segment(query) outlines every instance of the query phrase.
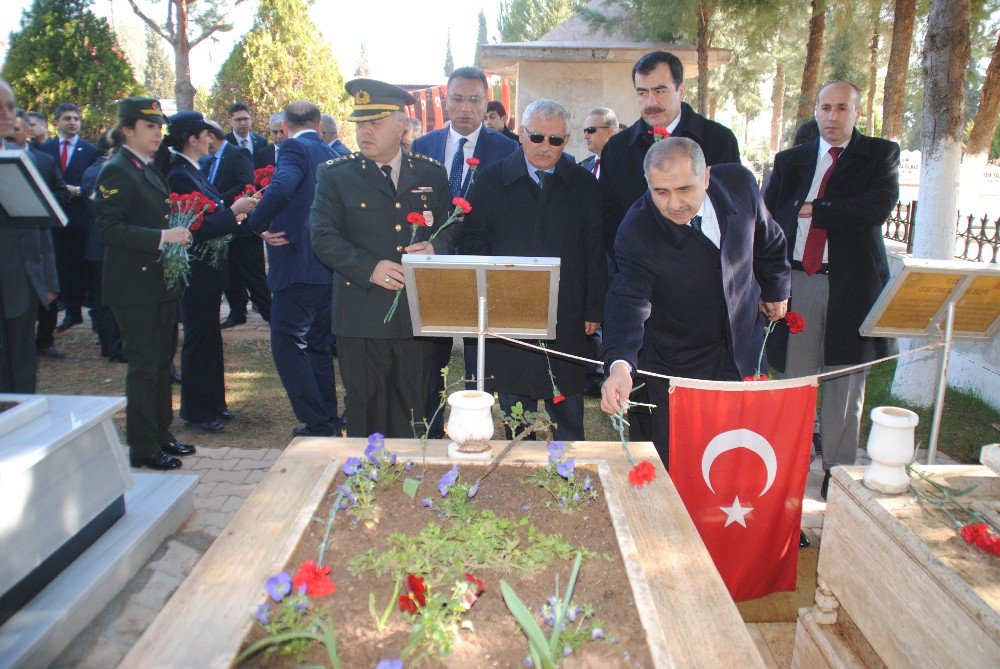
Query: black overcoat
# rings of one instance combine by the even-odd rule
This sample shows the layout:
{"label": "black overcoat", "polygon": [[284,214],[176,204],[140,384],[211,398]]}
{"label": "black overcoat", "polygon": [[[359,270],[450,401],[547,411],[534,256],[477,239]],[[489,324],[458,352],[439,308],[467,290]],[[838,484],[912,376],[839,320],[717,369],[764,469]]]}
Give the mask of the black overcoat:
{"label": "black overcoat", "polygon": [[[585,322],[601,322],[607,281],[607,270],[601,240],[599,195],[594,175],[563,156],[544,190],[539,190],[528,173],[523,150],[519,148],[501,162],[488,165],[477,173],[471,202],[472,210],[463,224],[459,245],[463,253],[474,255],[557,257],[561,260],[558,297],[556,339],[545,343],[552,349],[582,356],[586,353]],[[488,343],[485,374],[488,386],[498,391],[540,398],[553,397],[545,354],[497,340]],[[558,388],[564,396],[583,392],[586,368],[584,364],[549,355]]]}

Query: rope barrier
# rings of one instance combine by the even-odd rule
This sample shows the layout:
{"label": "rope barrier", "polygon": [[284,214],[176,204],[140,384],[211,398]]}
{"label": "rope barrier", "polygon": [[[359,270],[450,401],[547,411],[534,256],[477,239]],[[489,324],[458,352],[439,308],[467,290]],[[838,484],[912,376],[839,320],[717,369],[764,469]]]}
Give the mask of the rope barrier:
{"label": "rope barrier", "polygon": [[[891,360],[944,346],[944,341],[939,341],[918,348],[904,351],[872,361],[816,375],[815,378],[820,379],[847,374],[857,370],[873,366]],[[551,355],[595,365],[604,365],[603,361],[595,360],[563,352],[550,348],[536,345],[487,330],[486,335],[493,338]],[[673,376],[637,369],[635,375],[664,379],[669,381],[678,380],[687,380],[682,377]]]}

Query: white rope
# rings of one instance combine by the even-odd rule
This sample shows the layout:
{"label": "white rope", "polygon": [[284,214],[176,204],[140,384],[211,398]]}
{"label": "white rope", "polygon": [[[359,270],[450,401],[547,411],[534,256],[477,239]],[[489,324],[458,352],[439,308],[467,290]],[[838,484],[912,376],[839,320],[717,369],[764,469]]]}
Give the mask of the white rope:
{"label": "white rope", "polygon": [[[868,362],[816,375],[815,378],[820,379],[847,374],[856,370],[870,367],[894,359],[943,346],[944,341],[932,343],[918,348],[905,351]],[[486,335],[493,338],[498,339],[547,354],[596,365],[604,365],[603,361],[594,360],[579,356],[536,345],[487,330]],[[637,369],[635,375],[664,379],[669,381],[678,380],[698,381],[694,379],[688,379]]]}

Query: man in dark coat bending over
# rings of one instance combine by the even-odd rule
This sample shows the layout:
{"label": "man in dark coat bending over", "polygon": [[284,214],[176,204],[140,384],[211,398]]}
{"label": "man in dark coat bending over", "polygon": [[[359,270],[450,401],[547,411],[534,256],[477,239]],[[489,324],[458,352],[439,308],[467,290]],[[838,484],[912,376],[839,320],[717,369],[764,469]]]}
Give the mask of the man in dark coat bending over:
{"label": "man in dark coat bending over", "polygon": [[[614,243],[619,270],[613,278],[605,306],[605,335],[601,354],[610,375],[602,388],[602,410],[615,414],[630,395],[636,367],[658,373],[699,379],[737,381],[754,372],[763,341],[763,320],[783,318],[790,291],[790,269],[786,257],[784,234],[765,208],[752,173],[738,164],[707,166],[701,147],[689,138],[670,138],[655,143],[643,161],[649,190],[628,210]],[[667,381],[647,377],[650,401],[656,405],[652,417],[652,440],[664,465],[668,466],[668,427]]]}

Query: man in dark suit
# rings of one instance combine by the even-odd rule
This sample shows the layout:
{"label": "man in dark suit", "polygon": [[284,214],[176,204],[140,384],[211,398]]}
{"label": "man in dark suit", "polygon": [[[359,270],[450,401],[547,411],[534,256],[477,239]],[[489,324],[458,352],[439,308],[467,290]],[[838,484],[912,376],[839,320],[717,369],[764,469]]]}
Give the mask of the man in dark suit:
{"label": "man in dark suit", "polygon": [[[34,393],[36,388],[35,321],[39,305],[53,300],[59,288],[50,233],[37,227],[15,228],[4,220],[0,220],[0,341],[0,392],[23,393]],[[12,90],[5,80],[0,79],[0,138],[11,134],[15,116],[15,100]]]}
{"label": "man in dark suit", "polygon": [[[233,237],[228,249],[228,284],[224,292],[230,312],[220,325],[224,329],[245,323],[248,301],[252,302],[264,321],[270,321],[271,293],[267,287],[263,244],[257,236],[243,235]],[[254,183],[254,161],[247,151],[237,149],[229,141],[223,141],[222,129],[213,121],[207,121],[212,128],[209,132],[210,150],[211,154],[203,160],[202,171],[220,192],[227,207],[244,191],[247,185]]]}
{"label": "man in dark suit", "polygon": [[[860,109],[858,88],[846,82],[832,82],[820,90],[815,113],[821,137],[779,153],[764,192],[765,203],[783,229],[788,240],[788,257],[792,265],[792,305],[805,318],[806,330],[788,339],[786,330],[778,330],[769,340],[774,365],[792,378],[875,360],[889,353],[889,339],[860,337],[859,327],[890,278],[881,227],[898,199],[899,146],[893,142],[863,135],[853,127]],[[823,381],[819,430],[825,475],[821,491],[825,499],[832,466],[855,464],[867,369]]]}
{"label": "man in dark suit", "polygon": [[494,100],[488,102],[484,121],[484,125],[488,128],[503,135],[516,142],[521,142],[517,133],[512,132],[507,124],[508,115],[506,109],[500,101]]}
{"label": "man in dark suit", "polygon": [[339,138],[339,132],[336,120],[330,114],[322,114],[321,119],[320,134],[323,139],[338,156],[350,155],[351,151]]}
{"label": "man in dark suit", "polygon": [[[558,102],[542,99],[529,104],[524,113],[521,148],[499,163],[489,166],[477,175],[471,211],[464,222],[459,243],[463,252],[475,255],[559,257],[561,261],[555,341],[547,343],[552,349],[580,356],[586,353],[586,338],[596,331],[602,319],[607,275],[600,229],[599,197],[594,176],[562,155],[568,138],[568,110]],[[541,353],[505,342],[490,340],[487,345],[488,386],[499,393],[500,408],[509,416],[512,406],[520,401],[526,410],[535,411],[538,400],[544,401],[546,410],[556,423],[555,440],[583,440],[583,396],[586,365]]]}
{"label": "man in dark suit", "polygon": [[[227,141],[248,153],[253,159],[257,152],[268,145],[266,138],[252,130],[252,118],[249,108],[245,103],[238,102],[231,105],[228,110],[229,116],[229,122],[231,130],[226,137]],[[262,165],[256,165],[259,169]]]}
{"label": "man in dark suit", "polygon": [[56,160],[71,197],[65,208],[69,221],[65,227],[53,230],[53,241],[55,246],[61,291],[60,299],[65,310],[63,319],[56,329],[61,332],[82,321],[82,308],[85,299],[86,275],[85,251],[87,230],[92,222],[88,216],[89,210],[79,196],[83,173],[97,158],[96,147],[80,137],[81,121],[81,110],[75,103],[62,103],[54,110],[59,136],[43,143],[40,149]]}
{"label": "man in dark suit", "polygon": [[[430,364],[430,344],[426,338],[414,338],[409,308],[404,294],[392,318],[384,322],[398,290],[403,287],[402,253],[450,253],[457,224],[443,230],[430,246],[426,240],[446,219],[451,207],[446,174],[439,163],[423,156],[402,152],[399,144],[405,127],[403,107],[416,101],[409,93],[395,86],[370,79],[354,79],[344,86],[356,103],[349,119],[357,123],[356,130],[360,152],[320,166],[310,225],[315,255],[335,273],[333,331],[337,333],[338,360],[344,385],[348,437],[362,437],[378,431],[390,437],[413,437],[412,417],[423,418]],[[419,211],[432,227],[419,226],[414,241],[408,215]]]}
{"label": "man in dark suit", "polygon": [[[447,168],[451,197],[462,195],[468,198],[471,171],[467,161],[471,158],[479,159],[480,168],[502,160],[519,148],[516,142],[484,126],[483,121],[486,109],[488,85],[484,73],[477,67],[462,67],[453,71],[448,80],[445,107],[450,122],[445,128],[427,133],[413,141],[413,153],[425,155],[443,164]],[[431,377],[427,395],[426,416],[433,416],[440,402],[443,380],[438,371],[449,363],[452,343],[445,338],[438,338],[434,343]],[[475,349],[470,340],[465,343],[466,379],[472,379],[475,368]],[[443,438],[443,411],[430,427],[428,438]]]}
{"label": "man in dark suit", "polygon": [[670,52],[656,51],[643,55],[633,67],[632,77],[640,108],[641,117],[632,126],[610,138],[605,145],[601,157],[602,167],[608,174],[600,179],[605,245],[612,258],[617,228],[633,203],[642,196],[647,187],[643,172],[643,158],[653,142],[652,130],[655,125],[666,128],[671,136],[688,137],[700,145],[708,165],[740,162],[738,144],[735,136],[730,129],[696,113],[684,100],[685,92],[683,66],[680,60]]}
{"label": "man in dark suit", "polygon": [[47,116],[40,112],[28,111],[27,116],[29,124],[29,140],[33,148],[38,149],[44,142],[48,140],[49,129]]}
{"label": "man in dark suit", "polygon": [[[602,410],[616,414],[631,394],[635,369],[690,378],[737,381],[754,372],[762,345],[764,317],[777,320],[785,315],[790,281],[784,234],[765,208],[752,173],[739,165],[724,164],[708,168],[699,145],[689,138],[670,138],[653,144],[643,162],[650,188],[630,209],[619,230],[615,246],[619,269],[613,278],[605,307],[603,358],[609,375],[602,388]],[[652,440],[664,465],[668,468],[669,438],[667,381],[647,376],[650,401],[657,406],[652,413]]]}
{"label": "man in dark suit", "polygon": [[272,351],[276,367],[296,416],[303,424],[293,429],[294,436],[333,436],[340,430],[332,353],[331,316],[331,273],[313,253],[309,232],[309,214],[316,191],[316,166],[337,157],[317,133],[320,120],[319,108],[305,99],[290,103],[285,112],[283,125],[288,137],[282,144],[282,156],[265,195],[246,223],[268,241],[269,274],[268,284],[273,294],[270,326]]}
{"label": "man in dark suit", "polygon": [[618,132],[618,118],[614,111],[607,107],[594,107],[588,113],[583,125],[583,134],[588,149],[593,155],[577,163],[592,172],[596,178],[600,179],[601,173],[601,164],[600,157],[604,147],[610,137]]}
{"label": "man in dark suit", "polygon": [[283,124],[284,118],[284,113],[278,112],[270,116],[268,122],[269,134],[273,143],[266,144],[255,149],[253,158],[254,158],[255,169],[259,169],[269,166],[275,166],[280,148],[287,136],[285,132]]}
{"label": "man in dark suit", "polygon": [[[64,210],[70,198],[69,192],[54,159],[49,155],[31,147],[29,143],[30,129],[30,120],[25,111],[17,109],[10,135],[4,142],[4,148],[8,150],[24,151],[31,159],[57,201]],[[58,312],[57,300],[54,295],[48,302],[39,306],[36,336],[36,347],[38,354],[57,359],[64,358],[63,354],[55,347],[54,336]],[[41,233],[50,238],[49,244],[51,245],[51,231],[47,229]]]}

